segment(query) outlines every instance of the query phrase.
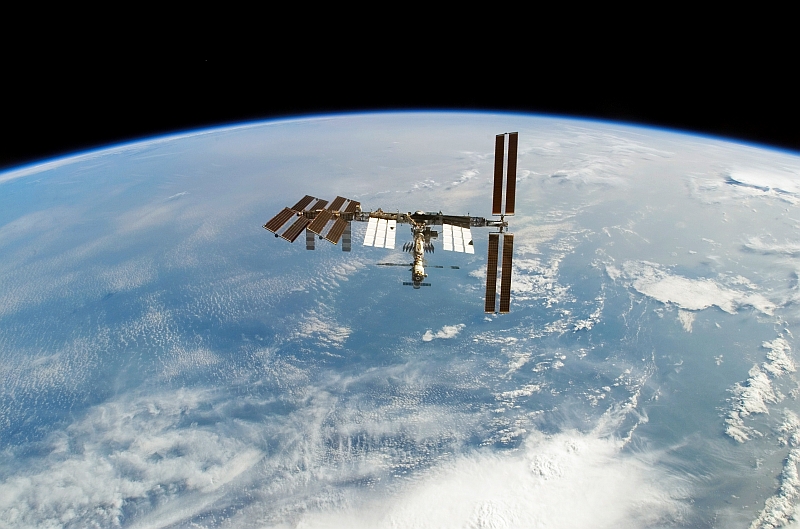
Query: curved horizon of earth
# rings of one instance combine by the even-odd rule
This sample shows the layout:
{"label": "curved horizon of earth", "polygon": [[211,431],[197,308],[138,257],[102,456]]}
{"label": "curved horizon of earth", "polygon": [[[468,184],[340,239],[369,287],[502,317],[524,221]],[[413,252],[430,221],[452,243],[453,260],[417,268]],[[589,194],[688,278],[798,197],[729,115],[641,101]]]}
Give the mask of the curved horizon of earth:
{"label": "curved horizon of earth", "polygon": [[[794,334],[800,317],[800,155],[711,138],[621,124],[516,114],[407,112],[308,117],[209,129],[116,146],[0,172],[0,527],[783,527],[798,527],[800,430]],[[360,201],[364,210],[431,211],[489,217],[495,133],[519,131],[517,214],[508,220],[516,242],[510,315],[482,313],[488,229],[473,229],[476,254],[430,253],[427,288],[407,288],[407,270],[374,265],[407,260],[400,249],[411,235],[399,227],[396,251],[361,246],[365,225],[353,222],[353,252],[319,241],[314,253],[274,237],[260,227],[278,211],[307,194],[329,199],[339,195]]]}

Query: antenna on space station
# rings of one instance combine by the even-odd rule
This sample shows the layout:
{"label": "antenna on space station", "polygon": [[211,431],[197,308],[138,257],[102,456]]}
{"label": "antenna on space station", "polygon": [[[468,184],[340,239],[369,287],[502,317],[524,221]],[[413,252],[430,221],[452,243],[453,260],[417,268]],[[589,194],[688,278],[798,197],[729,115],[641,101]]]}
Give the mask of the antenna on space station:
{"label": "antenna on space station", "polygon": [[[306,250],[314,250],[316,236],[335,245],[341,240],[343,251],[351,251],[351,221],[368,222],[363,245],[391,249],[395,248],[398,224],[410,224],[413,241],[404,243],[402,250],[414,256],[412,263],[377,263],[381,265],[409,267],[412,281],[402,283],[418,288],[432,285],[426,281],[424,253],[434,253],[434,240],[441,238],[443,250],[472,254],[475,252],[471,229],[477,227],[497,227],[498,231],[489,235],[485,300],[485,312],[495,313],[497,297],[497,266],[501,261],[499,313],[508,313],[510,308],[511,267],[513,250],[513,235],[507,231],[508,224],[504,217],[514,215],[518,136],[517,132],[496,135],[492,216],[500,216],[499,220],[459,215],[445,215],[441,212],[385,212],[380,209],[363,212],[359,202],[339,196],[332,203],[307,195],[290,208],[286,207],[262,227],[292,243],[306,230]],[[430,227],[442,225],[441,234]],[[434,264],[432,268],[446,268]],[[503,240],[500,254],[500,236]]]}

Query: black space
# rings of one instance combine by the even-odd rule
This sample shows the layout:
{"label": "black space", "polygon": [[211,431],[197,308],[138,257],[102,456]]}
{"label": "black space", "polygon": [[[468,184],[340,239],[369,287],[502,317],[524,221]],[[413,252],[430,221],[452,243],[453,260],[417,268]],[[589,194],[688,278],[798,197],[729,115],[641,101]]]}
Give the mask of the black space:
{"label": "black space", "polygon": [[596,52],[585,49],[575,56],[561,55],[556,59],[527,59],[518,63],[503,61],[492,69],[490,60],[461,60],[454,49],[436,56],[398,57],[379,53],[357,60],[340,50],[310,59],[277,55],[254,61],[196,58],[150,63],[146,59],[109,65],[99,60],[35,62],[4,66],[6,96],[0,117],[3,130],[0,169],[86,149],[155,135],[229,123],[318,113],[402,109],[494,110],[565,115],[650,125],[707,134],[800,152],[800,133],[797,126],[800,108],[793,86],[760,63],[733,56],[654,57],[646,62],[605,48]]}

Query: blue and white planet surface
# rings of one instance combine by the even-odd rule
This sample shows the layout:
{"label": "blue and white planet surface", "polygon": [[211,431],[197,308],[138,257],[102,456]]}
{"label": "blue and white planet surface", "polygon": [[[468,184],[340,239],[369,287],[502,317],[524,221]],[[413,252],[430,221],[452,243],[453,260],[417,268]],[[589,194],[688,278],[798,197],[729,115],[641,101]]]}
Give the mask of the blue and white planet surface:
{"label": "blue and white planet surface", "polygon": [[[163,137],[86,153],[0,173],[0,527],[259,528],[319,528],[800,527],[800,396],[795,335],[800,335],[800,155],[708,138],[617,124],[508,114],[452,113],[377,113],[265,122]],[[490,217],[495,133],[519,131],[517,215],[509,219],[516,242],[510,315],[482,312],[488,229],[473,229],[475,255],[439,251],[427,255],[430,287],[411,289],[407,269],[375,266],[379,262],[403,262],[411,231],[400,225],[396,251],[360,246],[366,224],[353,223],[353,252],[319,240],[315,252],[276,238],[260,226],[306,194],[329,199],[339,195],[360,201],[364,210],[429,211]]]}

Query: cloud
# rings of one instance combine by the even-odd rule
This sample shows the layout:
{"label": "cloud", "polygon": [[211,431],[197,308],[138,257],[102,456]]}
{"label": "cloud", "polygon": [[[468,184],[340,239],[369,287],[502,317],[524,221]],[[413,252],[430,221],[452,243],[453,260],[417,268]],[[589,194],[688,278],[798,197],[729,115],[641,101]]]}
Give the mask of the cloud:
{"label": "cloud", "polygon": [[323,314],[317,311],[311,311],[301,320],[297,333],[298,336],[306,338],[315,338],[320,345],[340,347],[346,342],[353,330],[346,326],[337,324],[332,316]]}
{"label": "cloud", "polygon": [[[40,459],[23,461],[18,471],[0,483],[0,518],[10,527],[117,526],[128,516],[141,509],[148,511],[154,506],[171,504],[177,496],[216,498],[225,486],[252,467],[263,457],[262,452],[233,435],[220,436],[213,427],[213,393],[195,390],[180,390],[175,392],[122,399],[96,407],[87,416],[64,431],[53,433],[46,444],[48,454]],[[207,419],[203,426],[189,418],[202,415]]]}
{"label": "cloud", "polygon": [[654,470],[646,458],[622,454],[623,442],[613,437],[574,431],[566,431],[549,436],[538,433],[531,434],[518,451],[504,452],[484,450],[462,455],[433,469],[392,496],[382,495],[362,504],[339,510],[305,514],[299,525],[304,527],[451,528],[578,527],[634,527],[677,523],[682,518],[682,487]]}
{"label": "cloud", "polygon": [[151,258],[135,258],[110,267],[97,268],[96,277],[107,286],[105,287],[112,292],[119,292],[133,290],[153,281],[157,275],[157,270]]}
{"label": "cloud", "polygon": [[601,155],[583,155],[583,156],[563,163],[562,167],[551,174],[551,179],[563,182],[569,182],[579,185],[599,185],[615,187],[621,186],[626,182],[619,174],[620,170],[627,164],[624,160],[621,164],[618,159],[611,156]]}
{"label": "cloud", "polygon": [[744,424],[744,418],[752,414],[761,414],[768,413],[768,404],[778,403],[784,396],[773,388],[772,381],[786,374],[795,372],[796,368],[790,356],[791,352],[791,347],[785,338],[779,337],[772,341],[762,343],[762,347],[768,350],[767,357],[767,362],[762,363],[761,367],[754,365],[748,373],[748,379],[743,383],[736,383],[730,391],[733,395],[732,402],[732,407],[725,420],[726,426],[726,434],[737,441],[743,443],[755,435],[760,436],[764,434]]}
{"label": "cloud", "polygon": [[792,257],[796,257],[800,255],[800,243],[794,242],[787,242],[782,244],[778,243],[769,243],[757,238],[752,238],[742,246],[747,250],[763,254],[764,255],[786,255]]}
{"label": "cloud", "polygon": [[800,175],[796,172],[772,168],[766,169],[758,169],[749,168],[745,169],[737,169],[729,171],[726,176],[726,182],[730,185],[737,186],[750,189],[759,194],[767,194],[771,193],[778,194],[800,195]]}
{"label": "cloud", "polygon": [[783,337],[779,337],[770,342],[763,342],[762,347],[768,350],[767,355],[768,362],[761,364],[764,370],[774,377],[778,377],[796,371],[795,363],[791,358],[791,348],[787,340]]}
{"label": "cloud", "polygon": [[754,435],[762,435],[760,432],[744,424],[744,418],[752,414],[768,413],[767,403],[777,403],[779,398],[776,394],[767,375],[754,365],[748,373],[749,377],[743,384],[736,383],[731,390],[733,394],[733,407],[725,420],[726,426],[726,434],[740,443],[747,441]]}
{"label": "cloud", "polygon": [[[586,185],[596,185],[618,187],[626,184],[626,178],[619,175],[625,173],[627,168],[643,160],[650,160],[654,158],[670,158],[674,153],[649,147],[640,142],[621,135],[610,134],[606,131],[600,133],[577,127],[572,132],[568,148],[570,152],[565,161],[561,163],[561,167],[551,173],[551,179],[563,182],[567,181],[579,186]],[[546,152],[541,154],[565,154],[560,144],[550,141],[539,146]],[[579,148],[578,153],[569,148],[587,144],[595,146],[591,153]]]}
{"label": "cloud", "polygon": [[149,147],[191,137],[213,134],[227,129],[238,128],[250,128],[258,125],[238,125],[213,129],[205,129],[201,130],[162,136],[145,140],[110,147],[104,147],[86,152],[68,155],[63,157],[36,163],[20,167],[0,173],[0,183],[23,177],[43,174],[79,162],[84,162],[116,154],[141,151]]}
{"label": "cloud", "polygon": [[456,186],[463,184],[474,178],[480,174],[478,170],[472,169],[462,170],[460,178],[457,180],[452,182],[451,185]]}
{"label": "cloud", "polygon": [[[54,433],[45,445],[26,460],[12,463],[0,490],[0,517],[11,526],[101,526],[162,527],[179,526],[224,512],[230,526],[327,526],[423,527],[430,526],[587,526],[582,504],[604,511],[596,526],[640,526],[662,522],[666,525],[681,517],[682,495],[664,491],[683,490],[660,478],[658,469],[644,454],[630,454],[608,428],[584,433],[569,430],[549,436],[536,432],[531,420],[520,421],[509,434],[502,424],[489,426],[495,412],[470,406],[442,392],[442,385],[488,389],[485,381],[469,375],[473,361],[449,363],[446,373],[418,359],[409,364],[357,370],[352,375],[306,366],[280,365],[288,361],[276,349],[243,352],[246,367],[237,372],[242,388],[231,392],[220,386],[123,396],[91,409],[66,430]],[[502,399],[522,399],[538,394],[539,386],[526,382],[491,390]],[[208,350],[174,350],[177,370],[186,359],[202,366],[217,359]],[[522,442],[516,450],[496,450],[492,441],[476,449],[476,440],[513,436]],[[441,334],[456,336],[466,325],[443,326]],[[147,317],[167,325],[169,317],[156,311]]]}
{"label": "cloud", "polygon": [[733,168],[720,172],[703,176],[697,175],[690,176],[689,184],[692,195],[706,202],[731,201],[739,201],[750,198],[776,199],[792,204],[797,204],[800,199],[800,187],[797,168],[776,167],[774,160],[771,166],[757,166]]}
{"label": "cloud", "polygon": [[209,349],[204,347],[189,349],[181,345],[174,345],[169,351],[164,354],[163,364],[163,368],[160,376],[168,380],[197,373],[207,369],[220,363],[220,358]]}
{"label": "cloud", "polygon": [[413,184],[410,191],[429,190],[441,185],[433,179],[426,179],[428,180],[418,181]]}
{"label": "cloud", "polygon": [[750,529],[767,529],[786,526],[792,519],[796,520],[796,502],[800,495],[800,477],[797,466],[800,461],[800,421],[794,413],[787,409],[784,413],[784,420],[780,428],[781,444],[790,446],[790,451],[784,461],[784,465],[780,477],[780,485],[776,493],[765,500],[765,507],[756,519],[750,525]]}
{"label": "cloud", "polygon": [[678,314],[678,319],[683,327],[685,331],[691,333],[694,320],[695,320],[696,314],[695,312],[679,309]]}
{"label": "cloud", "polygon": [[446,339],[453,338],[459,334],[459,332],[466,326],[463,324],[459,324],[455,325],[446,325],[442,327],[442,329],[434,334],[431,330],[427,330],[422,336],[422,340],[426,342],[432,341],[434,339]]}
{"label": "cloud", "polygon": [[[757,292],[739,290],[723,285],[712,279],[691,279],[670,273],[656,264],[645,261],[627,261],[622,266],[622,271],[611,265],[606,266],[607,273],[611,279],[625,278],[634,289],[643,294],[666,304],[671,303],[682,309],[693,311],[701,310],[715,306],[728,313],[735,314],[740,306],[751,306],[764,314],[771,315],[776,308],[775,304]],[[732,282],[747,287],[751,285],[743,284],[743,278],[733,278]]]}

